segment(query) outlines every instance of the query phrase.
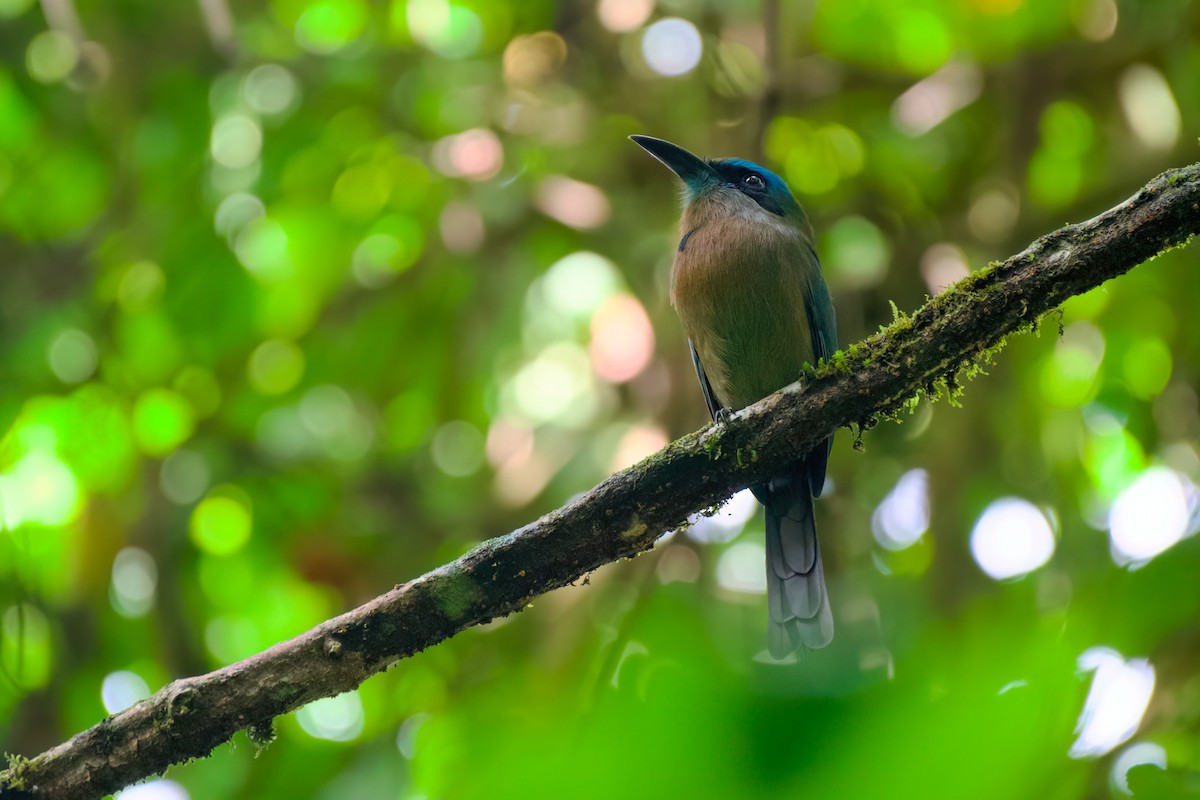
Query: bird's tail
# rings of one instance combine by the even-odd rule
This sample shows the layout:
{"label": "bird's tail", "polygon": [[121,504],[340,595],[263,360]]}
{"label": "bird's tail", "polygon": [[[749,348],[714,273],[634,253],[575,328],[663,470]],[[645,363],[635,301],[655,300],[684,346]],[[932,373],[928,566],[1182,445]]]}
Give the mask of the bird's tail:
{"label": "bird's tail", "polygon": [[816,534],[812,497],[804,463],[800,463],[787,474],[776,477],[755,489],[755,494],[766,508],[766,539],[768,604],[770,613],[768,643],[771,656],[783,659],[803,646],[812,649],[825,647],[833,638],[833,623]]}

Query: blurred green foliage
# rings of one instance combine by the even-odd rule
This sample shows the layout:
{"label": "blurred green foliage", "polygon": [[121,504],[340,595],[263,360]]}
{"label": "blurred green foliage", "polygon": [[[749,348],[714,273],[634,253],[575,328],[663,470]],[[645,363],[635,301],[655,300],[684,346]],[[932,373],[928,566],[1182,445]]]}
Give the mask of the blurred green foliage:
{"label": "blurred green foliage", "polygon": [[[844,341],[851,343],[977,266],[1018,251],[1036,235],[1105,210],[1165,167],[1196,161],[1200,111],[1200,4],[1186,0],[805,0],[795,3],[686,0],[277,0],[253,4],[0,0],[0,744],[32,756],[174,679],[242,659],[540,515],[704,421],[704,410],[666,293],[676,213],[670,176],[624,139],[630,132],[664,136],[700,153],[761,159],[787,179],[813,218]],[[862,456],[839,434],[819,517],[839,631],[833,646],[782,666],[763,661],[762,522],[747,503],[529,608],[412,658],[353,692],[280,719],[278,739],[260,752],[244,738],[137,790],[153,797],[1030,797],[1200,796],[1200,609],[1198,333],[1195,247],[1173,252],[1064,308],[1006,350],[957,407],[920,407],[906,423],[869,432]]]}

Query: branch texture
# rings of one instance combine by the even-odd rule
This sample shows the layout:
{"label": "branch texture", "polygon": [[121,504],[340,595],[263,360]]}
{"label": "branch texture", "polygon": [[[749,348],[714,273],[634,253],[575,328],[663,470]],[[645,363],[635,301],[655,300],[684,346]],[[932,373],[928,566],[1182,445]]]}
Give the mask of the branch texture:
{"label": "branch texture", "polygon": [[0,798],[96,799],[185,760],[205,756],[239,730],[260,725],[316,699],[351,690],[372,675],[471,626],[520,610],[535,596],[570,583],[602,565],[649,549],[664,532],[681,526],[690,514],[718,503],[774,471],[842,426],[869,423],[943,381],[953,384],[962,369],[975,363],[1007,335],[1030,325],[1070,297],[1091,289],[1200,233],[1200,163],[1161,174],[1124,203],[1091,220],[1046,234],[1020,253],[972,275],[806,378],[738,413],[726,424],[712,425],[680,439],[638,465],[614,475],[573,502],[516,531],[484,543],[466,555],[261,654],[202,676],[176,680],[150,697],[33,759],[16,759],[0,777]]}

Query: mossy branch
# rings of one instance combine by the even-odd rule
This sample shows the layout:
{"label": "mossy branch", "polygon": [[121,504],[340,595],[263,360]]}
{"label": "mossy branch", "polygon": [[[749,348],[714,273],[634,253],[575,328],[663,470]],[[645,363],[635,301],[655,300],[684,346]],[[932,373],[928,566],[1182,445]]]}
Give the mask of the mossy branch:
{"label": "mossy branch", "polygon": [[471,627],[522,609],[534,596],[568,584],[600,566],[648,550],[664,532],[681,526],[690,514],[717,504],[738,490],[768,475],[839,428],[853,424],[866,429],[882,416],[895,414],[922,393],[954,393],[960,381],[985,362],[1007,335],[1030,326],[1069,297],[1087,291],[1166,250],[1183,245],[1200,230],[1200,163],[1160,175],[1128,200],[1094,219],[1047,234],[1018,254],[974,274],[865,341],[851,347],[795,384],[734,415],[727,424],[712,425],[678,440],[644,462],[612,476],[575,501],[514,532],[489,541],[456,560],[261,654],[202,676],[174,681],[147,699],[33,759],[11,758],[9,770],[0,774],[0,798],[52,798],[67,800],[98,798],[182,761],[205,756],[240,730],[269,731],[271,719],[314,700],[347,691],[398,661]]}

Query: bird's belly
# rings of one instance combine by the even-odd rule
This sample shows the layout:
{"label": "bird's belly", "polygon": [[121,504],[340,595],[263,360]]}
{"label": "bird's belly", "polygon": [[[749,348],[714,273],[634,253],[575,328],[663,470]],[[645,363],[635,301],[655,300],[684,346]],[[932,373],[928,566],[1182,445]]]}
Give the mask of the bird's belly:
{"label": "bird's belly", "polygon": [[740,409],[799,379],[805,363],[815,362],[809,337],[801,335],[791,320],[780,319],[769,314],[750,311],[751,316],[722,325],[719,320],[709,324],[685,325],[689,329],[708,329],[712,334],[700,336],[696,347],[717,398],[724,407]]}
{"label": "bird's belly", "polygon": [[677,254],[673,279],[673,301],[721,406],[737,409],[744,407],[798,379],[805,363],[816,363],[799,259],[807,256],[801,242],[784,240],[743,242],[714,225],[712,230],[699,229],[690,237],[685,251]]}

